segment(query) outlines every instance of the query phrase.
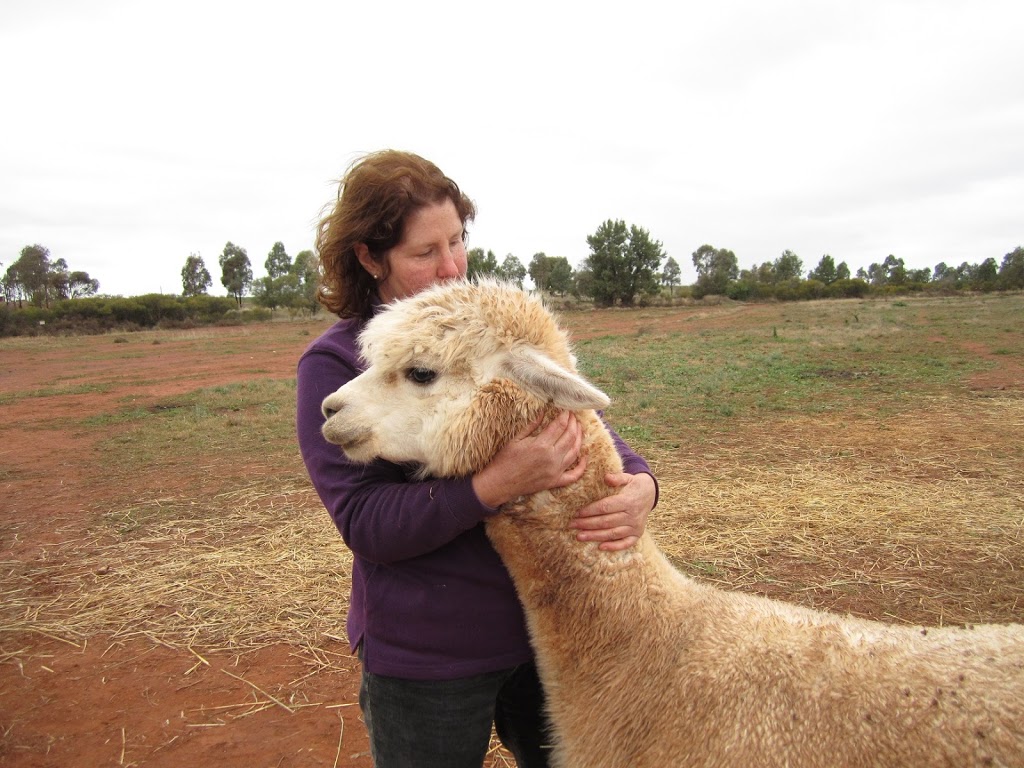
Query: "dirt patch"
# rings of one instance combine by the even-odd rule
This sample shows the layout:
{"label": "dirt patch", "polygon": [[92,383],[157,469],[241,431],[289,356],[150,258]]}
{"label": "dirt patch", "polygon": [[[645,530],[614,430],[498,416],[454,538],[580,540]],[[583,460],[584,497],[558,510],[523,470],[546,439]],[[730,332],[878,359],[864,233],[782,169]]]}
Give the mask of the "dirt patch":
{"label": "dirt patch", "polygon": [[32,646],[19,652],[7,640],[0,688],[6,737],[1,755],[5,765],[44,768],[73,765],[173,767],[191,765],[370,766],[365,730],[359,721],[357,664],[354,659],[311,675],[307,659],[298,658],[294,647],[279,645],[239,655],[222,653],[200,657],[141,641],[110,643],[96,636],[79,648],[50,638],[18,638]]}
{"label": "dirt patch", "polygon": [[966,342],[960,342],[963,348],[979,359],[987,361],[993,364],[989,370],[972,375],[969,381],[969,386],[974,390],[1019,390],[1024,388],[1024,366],[1013,357],[998,352],[989,344]]}
{"label": "dirt patch", "polygon": [[[357,703],[359,672],[343,641],[326,641],[331,663],[313,657],[302,647],[283,643],[232,652],[191,652],[160,645],[147,638],[115,639],[103,635],[63,638],[5,631],[0,637],[0,715],[3,731],[0,759],[9,766],[125,765],[168,766],[191,765],[370,766],[367,744]],[[104,456],[96,443],[110,434],[80,428],[81,419],[132,407],[159,408],[169,398],[196,390],[255,378],[282,379],[293,377],[298,355],[324,324],[287,324],[168,333],[149,333],[53,340],[48,348],[15,340],[4,350],[0,379],[3,391],[24,395],[6,404],[0,458],[3,504],[3,565],[9,577],[19,568],[43,563],[104,524],[96,511],[107,501],[126,497],[126,490],[102,482]],[[129,495],[141,498],[169,493],[167,476],[135,475]],[[36,589],[57,589],[45,582]]]}

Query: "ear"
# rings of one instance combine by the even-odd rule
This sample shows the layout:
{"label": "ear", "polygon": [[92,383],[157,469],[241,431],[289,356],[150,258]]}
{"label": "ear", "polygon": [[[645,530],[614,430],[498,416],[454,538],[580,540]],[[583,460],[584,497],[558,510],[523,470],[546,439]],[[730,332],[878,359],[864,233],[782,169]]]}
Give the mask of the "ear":
{"label": "ear", "polygon": [[378,279],[381,271],[381,267],[372,257],[366,244],[359,242],[354,245],[355,254],[358,260],[361,265],[374,279]]}
{"label": "ear", "polygon": [[605,407],[611,402],[609,397],[578,375],[566,369],[538,350],[524,347],[512,351],[502,365],[504,374],[524,389],[539,397],[551,402],[559,409],[572,410],[599,409]]}

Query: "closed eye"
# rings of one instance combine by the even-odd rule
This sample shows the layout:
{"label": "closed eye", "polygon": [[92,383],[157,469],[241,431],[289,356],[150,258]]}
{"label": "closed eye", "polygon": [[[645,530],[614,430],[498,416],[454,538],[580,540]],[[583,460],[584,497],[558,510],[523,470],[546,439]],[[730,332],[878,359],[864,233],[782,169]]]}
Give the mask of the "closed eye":
{"label": "closed eye", "polygon": [[412,382],[419,385],[425,385],[431,383],[436,379],[437,375],[436,371],[427,368],[417,367],[406,370],[406,378]]}

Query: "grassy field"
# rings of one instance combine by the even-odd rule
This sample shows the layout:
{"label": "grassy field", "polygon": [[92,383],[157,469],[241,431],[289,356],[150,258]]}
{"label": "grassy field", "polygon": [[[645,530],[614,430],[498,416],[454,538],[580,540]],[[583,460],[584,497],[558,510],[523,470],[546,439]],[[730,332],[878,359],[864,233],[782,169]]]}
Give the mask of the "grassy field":
{"label": "grassy field", "polygon": [[[652,463],[662,494],[648,525],[656,539],[681,570],[723,587],[887,621],[938,624],[1023,620],[1024,603],[1024,295],[751,305],[702,303],[686,307],[566,313],[561,320],[574,337],[582,371],[613,398],[605,418]],[[293,435],[295,360],[327,320],[239,328],[114,334],[100,337],[0,340],[1,406],[0,487],[4,495],[0,661],[12,664],[31,654],[30,637],[47,637],[80,648],[97,636],[107,645],[143,641],[188,652],[199,667],[210,653],[242,654],[281,643],[295,647],[314,676],[345,658],[343,625],[350,559],[305,476]]]}

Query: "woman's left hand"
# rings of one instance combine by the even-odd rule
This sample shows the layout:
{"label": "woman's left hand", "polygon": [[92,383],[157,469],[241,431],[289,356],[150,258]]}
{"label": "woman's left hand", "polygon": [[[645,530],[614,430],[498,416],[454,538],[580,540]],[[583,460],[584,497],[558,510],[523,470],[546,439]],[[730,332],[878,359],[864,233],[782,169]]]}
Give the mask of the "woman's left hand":
{"label": "woman's left hand", "polygon": [[578,541],[600,542],[600,549],[610,551],[622,550],[633,546],[644,532],[648,515],[656,500],[656,489],[654,479],[648,474],[611,473],[605,476],[605,482],[609,487],[619,489],[616,493],[591,504],[578,511],[570,526],[578,531],[577,536]]}

